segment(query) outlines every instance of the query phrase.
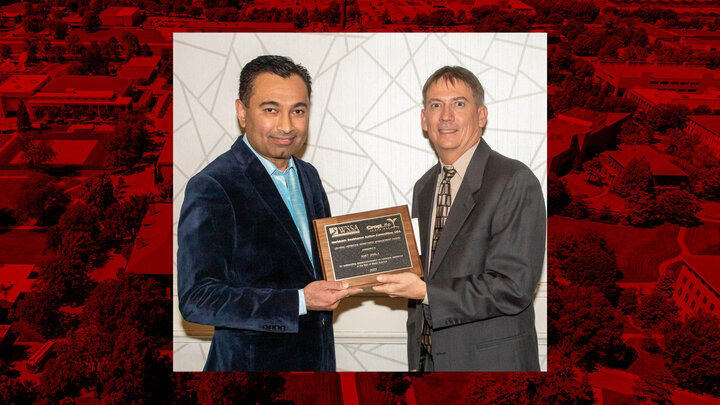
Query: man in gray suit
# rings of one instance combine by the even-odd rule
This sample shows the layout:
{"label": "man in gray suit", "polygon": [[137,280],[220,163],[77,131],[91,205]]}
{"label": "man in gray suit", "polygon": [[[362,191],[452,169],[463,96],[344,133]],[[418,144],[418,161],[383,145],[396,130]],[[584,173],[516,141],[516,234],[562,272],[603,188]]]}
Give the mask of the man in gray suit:
{"label": "man in gray suit", "polygon": [[427,133],[440,161],[420,178],[414,187],[412,217],[419,217],[419,230],[423,254],[424,280],[411,273],[378,276],[379,285],[374,289],[392,296],[409,298],[408,329],[408,358],[410,371],[540,371],[534,320],[533,296],[541,274],[545,249],[546,223],[545,207],[540,184],[531,170],[522,163],[494,152],[482,138],[487,119],[483,88],[473,73],[464,68],[446,66],[432,74],[423,87],[422,129]]}

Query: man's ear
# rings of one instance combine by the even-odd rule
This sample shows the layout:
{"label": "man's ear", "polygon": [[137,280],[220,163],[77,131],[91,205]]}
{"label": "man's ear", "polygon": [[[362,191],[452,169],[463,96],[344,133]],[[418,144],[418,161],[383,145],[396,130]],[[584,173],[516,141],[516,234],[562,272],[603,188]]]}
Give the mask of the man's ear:
{"label": "man's ear", "polygon": [[423,131],[427,132],[428,130],[428,126],[426,125],[425,116],[425,109],[422,109],[421,112],[421,126],[423,130]]}
{"label": "man's ear", "polygon": [[484,128],[486,126],[487,122],[488,111],[486,106],[482,106],[478,108],[478,112],[479,124],[480,128]]}
{"label": "man's ear", "polygon": [[246,126],[246,119],[247,109],[243,102],[239,99],[237,99],[235,103],[236,114],[240,127],[244,130]]}

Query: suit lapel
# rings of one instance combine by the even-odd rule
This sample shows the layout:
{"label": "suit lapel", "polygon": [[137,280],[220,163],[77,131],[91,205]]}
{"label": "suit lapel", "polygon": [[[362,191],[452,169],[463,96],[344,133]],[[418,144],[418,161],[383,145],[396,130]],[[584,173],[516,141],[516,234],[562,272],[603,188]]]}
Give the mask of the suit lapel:
{"label": "suit lapel", "polygon": [[[317,243],[314,236],[315,234],[314,229],[313,220],[318,218],[318,213],[316,212],[314,203],[315,197],[315,190],[313,187],[307,172],[296,160],[295,165],[300,183],[307,215],[308,225],[311,237],[311,252],[316,256],[318,251]],[[301,245],[303,249],[303,255],[306,259],[306,266],[310,272],[313,272],[313,268],[309,258],[305,252],[304,245]],[[314,268],[314,275],[321,271],[321,268]],[[317,257],[313,258],[315,263],[320,263]]]}
{"label": "suit lapel", "polygon": [[429,278],[434,275],[448,250],[468,216],[476,204],[475,193],[481,186],[485,168],[490,151],[490,149],[486,142],[481,138],[478,146],[471,159],[460,187],[453,202],[442,233],[436,247],[429,272]]}
{"label": "suit lapel", "polygon": [[[246,145],[242,139],[238,138],[232,148],[235,155],[244,171],[247,178],[252,185],[269,212],[271,213],[294,246],[308,273],[313,274],[313,270],[306,252],[300,235],[290,213],[273,181],[263,165]],[[311,211],[307,207],[306,202],[306,208],[309,217]]]}
{"label": "suit lapel", "polygon": [[424,269],[427,277],[429,267],[427,261],[430,255],[427,250],[430,249],[429,241],[432,237],[431,220],[432,210],[434,203],[434,197],[437,179],[437,175],[439,170],[439,164],[436,164],[426,175],[419,190],[418,201],[418,221],[423,257],[425,261]]}

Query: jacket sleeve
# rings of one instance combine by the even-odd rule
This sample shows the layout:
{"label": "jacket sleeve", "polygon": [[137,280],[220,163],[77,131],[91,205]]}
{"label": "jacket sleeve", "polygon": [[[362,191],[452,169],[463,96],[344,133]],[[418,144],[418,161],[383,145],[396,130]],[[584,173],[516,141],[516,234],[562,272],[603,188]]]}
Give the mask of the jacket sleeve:
{"label": "jacket sleeve", "polygon": [[545,248],[546,222],[544,200],[539,182],[530,169],[524,168],[511,175],[504,187],[491,221],[489,238],[484,262],[457,264],[472,267],[463,277],[445,278],[437,277],[429,282],[427,286],[430,307],[434,329],[496,317],[518,314],[532,304],[534,293],[542,271]]}
{"label": "jacket sleeve", "polygon": [[[298,289],[255,288],[251,286],[241,286],[232,273],[243,267],[234,263],[233,248],[244,241],[237,239],[235,211],[229,198],[222,186],[210,176],[199,174],[190,179],[187,186],[178,226],[178,245],[177,262],[179,307],[182,315],[187,321],[215,326],[264,332],[293,333],[298,332],[299,310]],[[255,272],[263,269],[250,269]]]}

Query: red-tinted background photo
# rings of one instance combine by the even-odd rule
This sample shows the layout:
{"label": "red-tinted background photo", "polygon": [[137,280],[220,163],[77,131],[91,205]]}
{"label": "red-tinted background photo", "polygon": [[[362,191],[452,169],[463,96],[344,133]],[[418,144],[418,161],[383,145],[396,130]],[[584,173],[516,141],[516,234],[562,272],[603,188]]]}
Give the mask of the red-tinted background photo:
{"label": "red-tinted background photo", "polygon": [[[246,403],[372,404],[501,403],[719,403],[720,388],[720,191],[720,5],[713,1],[467,0],[445,1],[250,1],[200,0],[131,2],[64,0],[0,5],[0,403],[181,403],[185,404]],[[439,373],[172,373],[172,33],[193,31],[531,32],[548,33],[548,372],[523,374]]]}

